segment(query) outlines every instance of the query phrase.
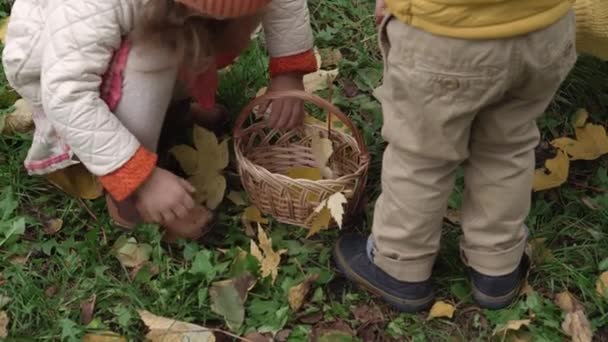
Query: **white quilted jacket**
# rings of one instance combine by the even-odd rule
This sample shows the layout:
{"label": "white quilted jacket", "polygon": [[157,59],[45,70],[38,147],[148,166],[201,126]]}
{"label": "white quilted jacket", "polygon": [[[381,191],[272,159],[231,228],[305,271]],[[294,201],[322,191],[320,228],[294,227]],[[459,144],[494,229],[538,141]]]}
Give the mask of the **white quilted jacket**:
{"label": "white quilted jacket", "polygon": [[[108,68],[114,52],[120,45],[123,37],[131,32],[140,9],[145,0],[16,0],[11,13],[3,56],[4,69],[9,82],[37,111],[45,113],[49,123],[37,121],[37,127],[47,123],[67,146],[71,157],[76,157],[95,175],[102,176],[117,170],[132,157],[140,145],[137,140],[110,111],[99,95],[102,76]],[[273,0],[264,17],[264,26],[268,50],[272,57],[290,56],[312,49],[312,34],[309,24],[309,15],[306,0]]]}

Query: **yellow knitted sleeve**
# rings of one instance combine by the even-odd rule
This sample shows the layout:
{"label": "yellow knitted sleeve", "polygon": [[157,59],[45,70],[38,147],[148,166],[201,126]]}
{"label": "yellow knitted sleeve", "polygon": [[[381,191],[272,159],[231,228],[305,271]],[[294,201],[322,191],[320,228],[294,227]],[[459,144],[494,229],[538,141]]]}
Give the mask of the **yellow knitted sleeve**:
{"label": "yellow knitted sleeve", "polygon": [[608,61],[608,0],[575,0],[574,7],[576,13],[577,27],[577,48],[580,53],[591,54]]}

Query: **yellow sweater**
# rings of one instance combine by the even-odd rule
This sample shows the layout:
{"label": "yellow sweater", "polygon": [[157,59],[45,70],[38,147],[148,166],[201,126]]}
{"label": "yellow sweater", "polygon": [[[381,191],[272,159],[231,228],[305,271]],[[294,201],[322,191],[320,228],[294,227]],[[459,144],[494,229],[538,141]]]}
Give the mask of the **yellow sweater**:
{"label": "yellow sweater", "polygon": [[544,28],[552,24],[564,16],[574,7],[577,17],[577,43],[580,52],[592,54],[608,60],[608,0],[386,0],[387,9],[397,18],[411,25],[435,34],[452,37],[470,39],[489,39],[506,38],[524,34]]}

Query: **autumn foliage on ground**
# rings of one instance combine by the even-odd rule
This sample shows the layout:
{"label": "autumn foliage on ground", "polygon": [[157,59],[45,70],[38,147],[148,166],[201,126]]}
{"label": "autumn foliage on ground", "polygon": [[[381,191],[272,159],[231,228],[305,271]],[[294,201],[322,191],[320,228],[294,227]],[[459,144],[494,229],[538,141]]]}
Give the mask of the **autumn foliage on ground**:
{"label": "autumn foliage on ground", "polygon": [[[365,199],[369,205],[354,227],[345,225],[344,209],[351,194],[338,191],[324,200],[310,198],[312,209],[308,229],[281,223],[257,209],[242,186],[235,163],[230,129],[209,130],[183,123],[167,122],[161,144],[161,163],[192,182],[197,189],[197,201],[218,212],[215,229],[200,242],[162,243],[162,233],[156,226],[144,225],[129,234],[113,227],[103,205],[101,186],[81,167],[46,178],[26,176],[22,163],[32,138],[31,111],[0,75],[0,337],[13,340],[114,341],[140,340],[161,341],[448,341],[608,341],[608,211],[608,64],[583,56],[539,122],[543,142],[538,146],[533,208],[527,223],[532,234],[528,249],[535,263],[517,302],[502,311],[481,310],[472,300],[464,266],[458,258],[459,208],[463,192],[463,178],[460,174],[445,219],[443,246],[434,274],[440,294],[429,313],[401,314],[343,280],[331,263],[331,248],[341,228],[369,232],[374,202],[380,191],[381,156],[384,145],[379,132],[382,124],[381,108],[372,93],[382,79],[382,62],[377,48],[372,3],[346,0],[311,0],[310,5],[320,70],[306,77],[306,89],[334,103],[352,119],[361,132],[372,157]],[[220,99],[235,115],[252,99],[264,93],[267,79],[263,40],[254,37],[249,51],[221,75]],[[308,145],[316,165],[290,168],[283,176],[314,181],[336,177],[330,163],[335,147],[327,136],[313,135]],[[318,125],[351,134],[336,118],[310,105],[305,125]],[[168,115],[183,115],[187,109],[175,105]],[[0,17],[9,16],[9,7],[0,4]]]}

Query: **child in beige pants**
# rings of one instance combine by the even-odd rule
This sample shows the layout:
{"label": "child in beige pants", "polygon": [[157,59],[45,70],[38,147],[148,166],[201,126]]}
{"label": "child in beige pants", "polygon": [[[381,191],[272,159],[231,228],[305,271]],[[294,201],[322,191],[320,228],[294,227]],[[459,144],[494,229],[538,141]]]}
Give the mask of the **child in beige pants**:
{"label": "child in beige pants", "polygon": [[336,263],[347,277],[374,292],[402,311],[418,311],[429,307],[434,300],[431,272],[439,250],[442,223],[458,166],[464,165],[466,186],[461,217],[463,236],[461,243],[462,258],[469,267],[474,298],[485,308],[502,308],[515,299],[529,264],[524,252],[528,233],[524,223],[530,208],[535,148],[539,142],[539,132],[535,121],[544,111],[575,62],[575,17],[569,1],[543,1],[544,5],[516,0],[488,1],[458,1],[386,0],[390,13],[380,25],[380,39],[385,61],[384,82],[376,94],[382,104],[384,117],[383,137],[388,143],[383,159],[382,193],[376,204],[371,238],[352,235],[343,236],[335,246]]}

